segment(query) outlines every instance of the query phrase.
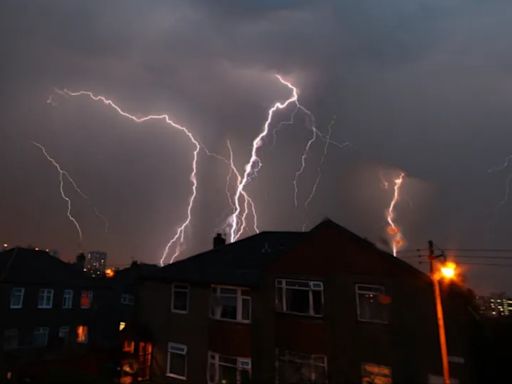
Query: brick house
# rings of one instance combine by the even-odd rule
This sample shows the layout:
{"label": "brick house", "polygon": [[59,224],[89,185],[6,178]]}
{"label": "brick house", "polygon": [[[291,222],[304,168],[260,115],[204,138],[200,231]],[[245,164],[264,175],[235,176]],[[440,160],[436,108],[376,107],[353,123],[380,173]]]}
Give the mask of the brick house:
{"label": "brick house", "polygon": [[[152,342],[151,383],[207,383],[211,384],[254,383],[438,383],[442,373],[432,286],[429,277],[403,261],[377,248],[371,243],[329,220],[325,220],[308,232],[265,232],[225,245],[221,237],[216,237],[213,249],[162,268],[142,283],[139,292],[138,323],[145,331],[143,342]],[[442,288],[445,300],[449,355],[454,383],[474,383],[472,367],[474,352],[471,348],[472,333],[475,321],[465,289],[454,286],[447,286]]]}

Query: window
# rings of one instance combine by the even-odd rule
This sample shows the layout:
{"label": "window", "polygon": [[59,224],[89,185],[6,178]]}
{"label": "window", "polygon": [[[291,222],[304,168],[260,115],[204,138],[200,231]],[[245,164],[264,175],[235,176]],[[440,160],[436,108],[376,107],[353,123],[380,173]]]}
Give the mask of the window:
{"label": "window", "polygon": [[80,308],[85,309],[91,308],[93,296],[93,291],[89,290],[83,290],[81,291],[80,302]]}
{"label": "window", "polygon": [[42,347],[46,346],[48,342],[49,328],[47,327],[36,327],[33,332],[33,346],[38,347]]}
{"label": "window", "polygon": [[251,377],[251,358],[245,358],[225,356],[215,353],[209,351],[208,358],[208,373],[207,371],[208,384],[243,384],[250,383]]}
{"label": "window", "polygon": [[24,288],[16,287],[11,289],[10,304],[10,308],[14,309],[21,308],[22,308],[23,304],[24,290]]}
{"label": "window", "polygon": [[172,312],[183,313],[188,313],[189,297],[189,285],[187,284],[174,283],[172,286],[172,299],[171,308]]}
{"label": "window", "polygon": [[67,309],[72,308],[73,294],[73,290],[69,289],[65,289],[63,293],[63,297],[62,308]]}
{"label": "window", "polygon": [[88,326],[84,325],[78,325],[76,328],[76,342],[81,344],[85,344],[88,343]]}
{"label": "window", "polygon": [[135,301],[135,299],[134,295],[130,294],[122,294],[121,297],[121,303],[123,304],[130,305],[134,305]]}
{"label": "window", "polygon": [[361,372],[362,384],[392,384],[392,373],[391,368],[387,366],[370,363],[361,363]]}
{"label": "window", "polygon": [[149,380],[150,376],[151,361],[152,353],[152,343],[148,342],[139,342],[139,349],[138,362],[139,366],[138,375],[138,380],[140,381],[145,380]]}
{"label": "window", "polygon": [[318,281],[306,281],[294,280],[276,279],[276,306],[278,311],[290,313],[314,316],[323,316],[323,283]]}
{"label": "window", "polygon": [[181,379],[186,380],[187,372],[187,346],[170,342],[168,343],[167,364],[167,369],[166,374],[168,376]]}
{"label": "window", "polygon": [[123,352],[132,353],[134,353],[135,349],[135,342],[132,340],[124,340],[123,345]]}
{"label": "window", "polygon": [[277,350],[277,365],[278,383],[295,384],[303,383],[314,384],[325,384],[328,382],[327,373],[327,357],[324,355],[298,353],[284,350]]}
{"label": "window", "polygon": [[210,317],[217,319],[245,322],[250,322],[251,316],[251,300],[248,289],[217,286],[212,286],[210,309]]}
{"label": "window", "polygon": [[16,329],[8,329],[4,331],[4,335],[3,346],[5,350],[12,349],[14,349],[18,347],[18,330]]}
{"label": "window", "polygon": [[356,291],[357,311],[358,319],[362,321],[384,323],[388,323],[388,305],[390,302],[390,297],[385,295],[385,290],[383,286],[370,285],[356,284]]}
{"label": "window", "polygon": [[38,301],[38,308],[43,309],[45,309],[52,308],[53,302],[53,298],[54,290],[52,289],[44,288],[39,290]]}
{"label": "window", "polygon": [[63,344],[67,344],[69,339],[69,326],[60,326],[58,332],[58,336],[61,341]]}

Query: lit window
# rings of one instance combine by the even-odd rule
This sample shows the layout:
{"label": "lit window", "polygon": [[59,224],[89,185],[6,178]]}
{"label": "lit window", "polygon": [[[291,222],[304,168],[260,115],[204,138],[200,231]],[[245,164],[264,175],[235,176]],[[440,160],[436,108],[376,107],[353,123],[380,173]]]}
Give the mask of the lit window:
{"label": "lit window", "polygon": [[150,376],[151,361],[152,349],[152,343],[148,342],[139,342],[139,355],[138,359],[139,367],[139,375],[138,380],[140,381],[144,380],[148,380]]}
{"label": "lit window", "polygon": [[54,290],[45,288],[39,290],[38,301],[38,308],[43,309],[45,309],[52,308],[53,302],[53,298]]}
{"label": "lit window", "polygon": [[49,328],[47,327],[36,327],[33,332],[33,346],[38,347],[42,347],[46,346],[48,342]]}
{"label": "lit window", "polygon": [[18,330],[16,329],[8,329],[4,331],[4,335],[3,346],[5,350],[12,349],[14,349],[18,347]]}
{"label": "lit window", "polygon": [[187,346],[170,342],[168,343],[167,364],[167,370],[166,372],[167,376],[186,380],[187,372]]}
{"label": "lit window", "polygon": [[251,316],[251,297],[250,297],[249,289],[217,286],[212,286],[210,309],[210,316],[216,319],[229,320],[243,322],[250,322]]}
{"label": "lit window", "polygon": [[172,286],[172,300],[171,308],[172,312],[183,313],[188,313],[189,291],[189,284],[184,284],[174,283]]}
{"label": "lit window", "polygon": [[324,355],[299,353],[283,350],[277,350],[277,371],[279,383],[300,383],[323,384],[327,384],[327,357]]}
{"label": "lit window", "polygon": [[89,290],[83,290],[81,291],[80,304],[80,308],[85,309],[91,308],[93,296],[93,291]]}
{"label": "lit window", "polygon": [[132,340],[125,340],[123,343],[123,352],[134,353],[135,347],[135,342]]}
{"label": "lit window", "polygon": [[381,384],[392,384],[392,372],[390,367],[376,364],[372,363],[361,363],[361,370],[362,384],[372,384],[376,383]]}
{"label": "lit window", "polygon": [[119,322],[119,328],[118,326],[119,331],[123,331],[121,330],[125,329],[126,325],[126,322]]}
{"label": "lit window", "polygon": [[63,293],[63,297],[62,308],[67,309],[72,308],[73,294],[73,290],[69,289],[65,289]]}
{"label": "lit window", "polygon": [[24,290],[24,288],[16,287],[11,289],[10,302],[10,308],[14,309],[21,308],[22,308],[23,304]]}
{"label": "lit window", "polygon": [[230,383],[243,384],[250,383],[251,377],[251,358],[245,358],[225,356],[210,351],[208,354],[208,373],[207,371],[208,384],[219,384]]}
{"label": "lit window", "polygon": [[130,294],[122,294],[121,297],[121,303],[123,304],[130,305],[134,305],[135,301],[135,299],[134,295]]}
{"label": "lit window", "polygon": [[276,279],[276,306],[277,310],[282,312],[306,315],[315,316],[322,316],[324,300],[323,295],[323,283],[319,281],[308,281],[281,279]]}
{"label": "lit window", "polygon": [[383,286],[370,285],[356,284],[356,291],[357,311],[358,319],[362,321],[384,323],[388,323],[389,304],[391,300],[390,297],[385,295],[385,290]]}
{"label": "lit window", "polygon": [[79,343],[84,344],[88,343],[88,326],[84,325],[78,325],[76,328],[76,342]]}

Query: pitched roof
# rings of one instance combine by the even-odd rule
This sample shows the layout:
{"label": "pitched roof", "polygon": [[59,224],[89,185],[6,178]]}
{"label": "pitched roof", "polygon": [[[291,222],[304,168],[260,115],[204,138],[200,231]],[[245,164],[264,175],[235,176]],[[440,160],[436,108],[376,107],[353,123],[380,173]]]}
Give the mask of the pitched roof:
{"label": "pitched roof", "polygon": [[86,280],[82,273],[73,265],[63,261],[45,251],[23,248],[13,248],[0,253],[0,283],[6,282],[27,283],[57,283],[61,282]]}
{"label": "pitched roof", "polygon": [[157,272],[157,276],[164,279],[194,282],[221,282],[225,284],[234,284],[252,286],[259,282],[262,270],[267,265],[284,252],[299,242],[307,234],[300,232],[260,232],[260,233],[224,246],[210,250],[166,266]]}

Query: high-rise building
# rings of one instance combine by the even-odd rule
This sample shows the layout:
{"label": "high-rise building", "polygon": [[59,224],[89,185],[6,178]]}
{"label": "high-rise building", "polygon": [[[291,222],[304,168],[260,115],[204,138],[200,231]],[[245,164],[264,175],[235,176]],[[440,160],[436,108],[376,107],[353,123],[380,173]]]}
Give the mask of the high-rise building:
{"label": "high-rise building", "polygon": [[488,296],[481,296],[477,297],[477,302],[479,306],[481,313],[490,316],[494,317],[503,316],[512,316],[512,298],[508,297],[505,293],[495,293]]}
{"label": "high-rise building", "polygon": [[86,254],[84,266],[84,271],[88,274],[93,277],[97,277],[104,276],[105,272],[107,256],[107,252],[97,251],[91,251]]}

